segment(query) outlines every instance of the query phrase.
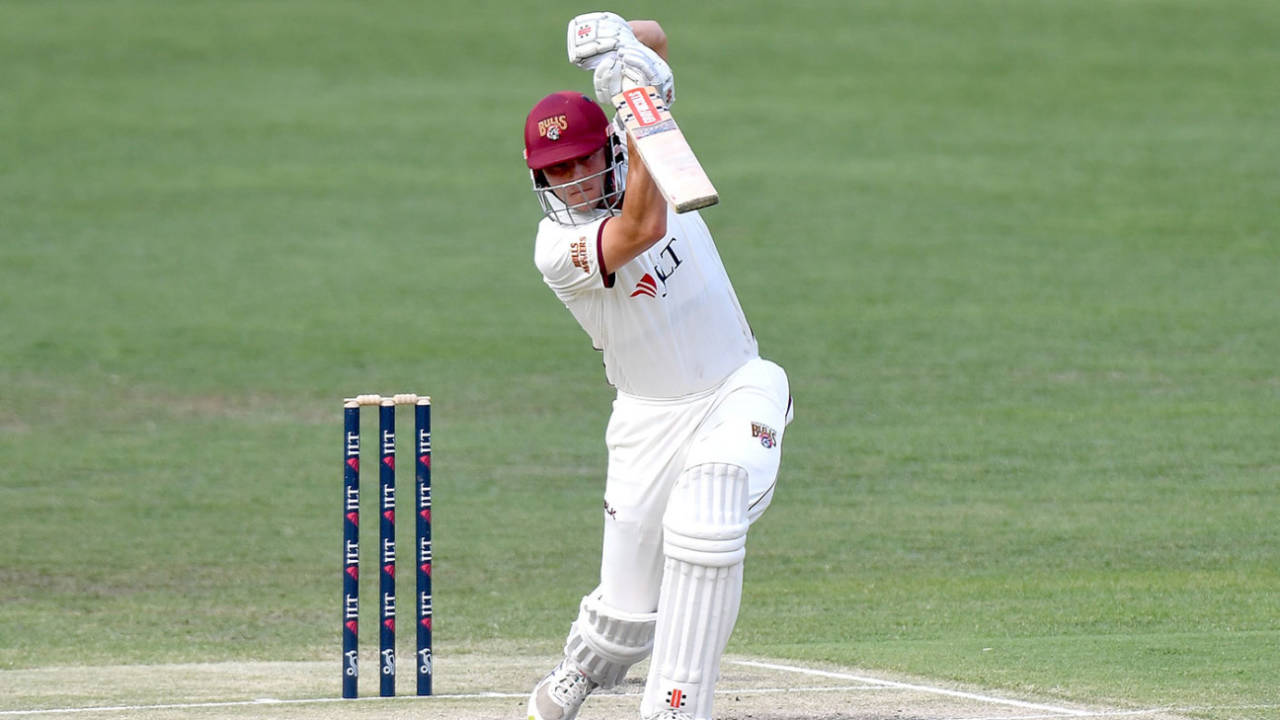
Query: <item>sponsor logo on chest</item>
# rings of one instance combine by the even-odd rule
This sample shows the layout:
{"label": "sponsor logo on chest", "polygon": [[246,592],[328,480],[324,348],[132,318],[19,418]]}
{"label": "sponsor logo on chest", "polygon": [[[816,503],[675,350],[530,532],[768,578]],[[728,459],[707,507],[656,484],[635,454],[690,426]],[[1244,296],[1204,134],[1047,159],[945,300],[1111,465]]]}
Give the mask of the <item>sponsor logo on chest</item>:
{"label": "sponsor logo on chest", "polygon": [[672,236],[654,260],[652,273],[646,272],[637,283],[630,297],[646,297],[653,298],[659,295],[666,297],[668,280],[682,264],[682,260],[674,247],[679,239]]}

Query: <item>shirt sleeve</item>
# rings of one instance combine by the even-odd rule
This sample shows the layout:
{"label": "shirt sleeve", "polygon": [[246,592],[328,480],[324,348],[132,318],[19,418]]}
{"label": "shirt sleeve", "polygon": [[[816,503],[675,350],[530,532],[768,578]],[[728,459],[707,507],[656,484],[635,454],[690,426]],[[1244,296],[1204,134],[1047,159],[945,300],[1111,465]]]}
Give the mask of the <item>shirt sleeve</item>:
{"label": "shirt sleeve", "polygon": [[614,277],[612,273],[606,275],[603,267],[600,244],[604,225],[611,218],[604,218],[586,225],[567,227],[547,222],[539,229],[535,250],[535,263],[542,274],[546,283],[562,300],[586,291],[610,288],[613,284]]}

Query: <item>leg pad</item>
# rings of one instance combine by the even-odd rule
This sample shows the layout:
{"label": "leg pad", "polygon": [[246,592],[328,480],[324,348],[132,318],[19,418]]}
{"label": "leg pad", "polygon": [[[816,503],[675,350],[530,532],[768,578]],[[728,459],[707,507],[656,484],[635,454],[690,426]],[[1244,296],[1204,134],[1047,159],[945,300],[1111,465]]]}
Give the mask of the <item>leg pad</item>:
{"label": "leg pad", "polygon": [[699,720],[712,717],[715,686],[720,672],[720,660],[733,629],[740,605],[748,518],[748,472],[740,466],[710,462],[688,468],[676,482],[664,520],[664,551],[666,555],[653,655],[641,709],[646,717],[670,707]]}
{"label": "leg pad", "polygon": [[647,657],[652,650],[657,614],[653,613],[629,613],[607,605],[595,592],[583,598],[579,615],[571,629],[565,648],[565,655],[595,682],[605,689],[619,684],[631,666]]}

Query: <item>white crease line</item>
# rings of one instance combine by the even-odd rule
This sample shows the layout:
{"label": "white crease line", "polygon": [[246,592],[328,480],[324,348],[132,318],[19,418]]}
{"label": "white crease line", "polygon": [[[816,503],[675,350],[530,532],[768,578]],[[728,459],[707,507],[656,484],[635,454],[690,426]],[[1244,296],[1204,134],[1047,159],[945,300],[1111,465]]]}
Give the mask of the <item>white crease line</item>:
{"label": "white crease line", "polygon": [[[863,684],[851,686],[826,686],[822,687],[721,689],[716,694],[776,694],[802,692],[832,692],[901,689],[963,698],[982,702],[1020,707],[1050,713],[1041,715],[958,718],[954,720],[1052,720],[1063,716],[1084,717],[1120,717],[1145,715],[1163,712],[1180,712],[1202,710],[1256,708],[1273,709],[1280,705],[1201,706],[1184,708],[1170,707],[1128,710],[1087,711],[1034,703],[979,694],[801,667],[754,661],[728,661],[737,665],[853,681]],[[286,705],[293,704],[429,699],[413,695],[403,695],[389,698],[370,696],[354,699],[332,697],[293,699],[260,698],[255,700],[145,705],[129,705],[20,710],[0,710],[0,716],[73,714],[96,712],[114,712],[231,707],[276,704]],[[480,692],[465,694],[437,694],[429,697],[440,699],[513,699],[527,697],[527,693]],[[633,697],[643,695],[638,691],[621,693],[602,693],[602,696]]]}
{"label": "white crease line", "polygon": [[805,674],[864,683],[876,684],[890,687],[961,698],[988,703],[1006,705],[1052,713],[1056,715],[1085,716],[1093,714],[1088,711],[1060,707],[943,688],[905,683],[836,672],[818,670],[801,667],[753,661],[730,661],[738,665]]}
{"label": "white crease line", "polygon": [[[1078,717],[1099,718],[1130,717],[1160,713],[1179,713],[1250,709],[1280,709],[1280,705],[1263,705],[1226,705],[1216,706],[1212,705],[1179,707],[1175,706],[1158,707],[1130,710],[1111,710],[1085,711]],[[1042,714],[1038,715],[951,718],[947,720],[1048,720],[1059,719],[1063,716],[1056,714]]]}
{"label": "white crease line", "polygon": [[[0,711],[0,716],[69,714],[96,712],[119,712],[180,709],[212,708],[278,704],[293,704],[339,702],[347,699],[340,698],[290,699],[260,698],[246,701],[230,701],[136,705],[98,706]],[[369,697],[353,699],[357,701],[372,700],[388,700],[401,698],[384,698]]]}
{"label": "white crease line", "polygon": [[[1148,715],[1158,713],[1182,713],[1233,710],[1266,709],[1275,709],[1280,708],[1280,704],[1246,704],[1241,705],[1168,706],[1130,710],[1112,710],[1088,711],[1081,717],[1126,717]],[[1027,716],[1021,719],[1009,717],[995,718],[959,718],[954,720],[1033,720],[1060,717],[1055,715],[1043,715],[1039,716]]]}
{"label": "white crease line", "polygon": [[[255,700],[139,705],[98,706],[23,710],[0,710],[0,716],[73,714],[96,712],[131,712],[160,710],[239,707],[259,705],[275,705],[375,701],[450,699],[504,699],[527,698],[529,693],[480,692],[460,694],[437,694],[430,696],[402,695],[391,697],[369,696],[351,699],[333,697],[289,699],[260,698]],[[851,686],[827,686],[815,687],[726,689],[718,690],[717,694],[751,695],[756,694],[776,694],[798,692],[828,692],[881,690],[888,689],[880,685],[855,685]],[[625,692],[603,692],[597,697],[639,697],[643,695],[642,691]]]}

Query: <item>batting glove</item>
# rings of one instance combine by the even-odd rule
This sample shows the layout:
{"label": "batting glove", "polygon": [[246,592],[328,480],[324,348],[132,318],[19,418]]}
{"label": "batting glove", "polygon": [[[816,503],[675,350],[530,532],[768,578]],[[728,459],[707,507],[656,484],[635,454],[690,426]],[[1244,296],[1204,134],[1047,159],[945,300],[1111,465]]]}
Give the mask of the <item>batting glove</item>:
{"label": "batting glove", "polygon": [[585,70],[593,70],[602,62],[605,54],[615,50],[622,45],[638,43],[631,28],[623,18],[611,12],[593,12],[576,16],[568,23],[567,40],[568,59],[571,63]]}
{"label": "batting glove", "polygon": [[593,82],[597,99],[604,107],[612,107],[614,96],[626,89],[634,87],[654,86],[669,108],[675,99],[673,74],[669,65],[653,50],[637,42],[620,47],[614,52],[606,54],[595,68]]}

